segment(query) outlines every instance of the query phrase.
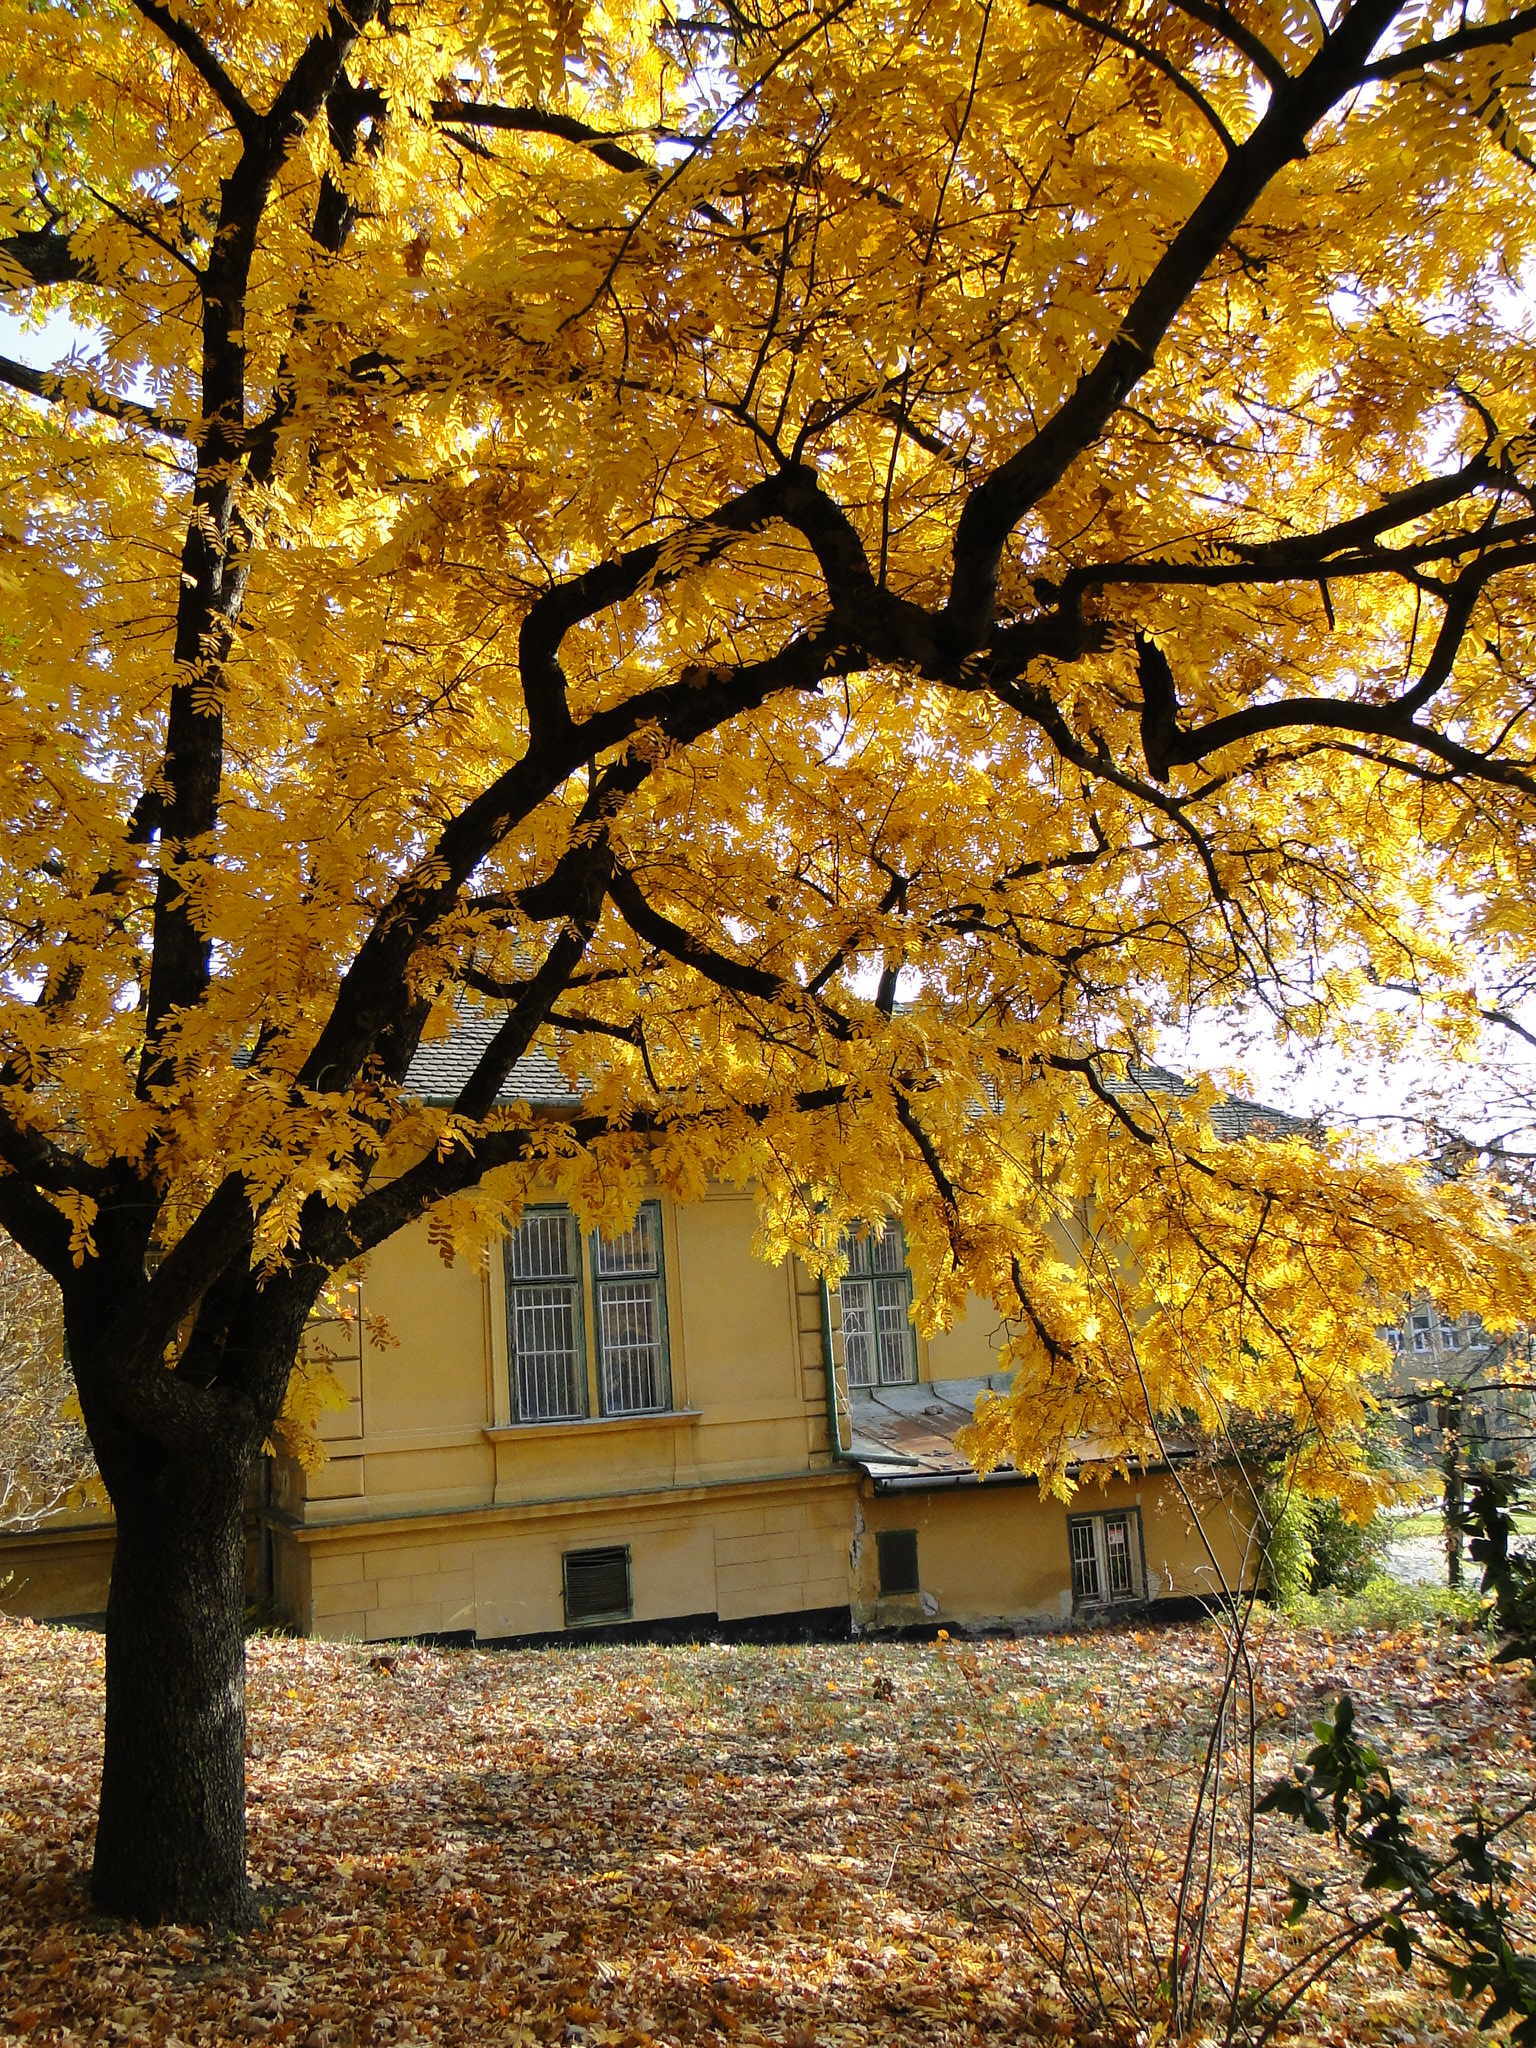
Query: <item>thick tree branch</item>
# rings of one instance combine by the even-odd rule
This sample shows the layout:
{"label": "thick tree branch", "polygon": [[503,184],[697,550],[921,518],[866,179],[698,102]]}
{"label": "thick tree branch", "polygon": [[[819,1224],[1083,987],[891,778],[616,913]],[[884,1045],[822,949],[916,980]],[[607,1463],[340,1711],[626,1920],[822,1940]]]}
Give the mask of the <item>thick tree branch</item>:
{"label": "thick tree branch", "polygon": [[657,176],[657,167],[623,145],[620,141],[569,115],[534,107],[516,107],[470,101],[439,99],[431,102],[432,119],[440,126],[459,126],[546,136],[580,145],[605,164],[622,172]]}
{"label": "thick tree branch", "polygon": [[1479,595],[1498,569],[1536,564],[1536,545],[1504,550],[1466,568],[1449,589],[1442,625],[1421,677],[1412,688],[1382,704],[1307,697],[1251,705],[1186,731],[1175,729],[1163,758],[1166,763],[1193,763],[1237,741],[1280,730],[1309,727],[1376,735],[1427,749],[1466,767],[1474,764],[1490,779],[1509,780],[1511,768],[1520,773],[1520,764],[1501,763],[1419,725],[1414,715],[1428,704],[1447,681]]}
{"label": "thick tree branch", "polygon": [[1168,783],[1172,750],[1179,741],[1178,707],[1173,673],[1164,653],[1139,629],[1135,635],[1138,672],[1143,694],[1140,722],[1143,750],[1149,771],[1159,782]]}
{"label": "thick tree branch", "polygon": [[1069,0],[1032,0],[1032,4],[1042,7],[1102,36],[1107,40],[1137,56],[1162,76],[1195,107],[1229,155],[1236,152],[1237,143],[1219,114],[1203,93],[1175,65],[1153,46],[1109,20],[1072,5]]}
{"label": "thick tree branch", "polygon": [[620,763],[597,780],[575,824],[572,847],[557,868],[559,911],[565,921],[537,971],[524,984],[455,1102],[455,1114],[478,1121],[492,1108],[505,1080],[548,1019],[552,1007],[567,990],[600,919],[615,866],[608,831],[613,816],[646,770],[639,763]]}
{"label": "thick tree branch", "polygon": [[559,662],[560,645],[572,629],[645,589],[662,589],[718,560],[734,540],[779,520],[797,530],[811,548],[826,583],[833,622],[842,625],[871,656],[911,660],[932,659],[932,623],[920,607],[878,592],[861,540],[849,517],[826,496],[814,471],[796,462],[747,488],[678,531],[576,575],[539,596],[525,617],[519,635],[520,670],[534,747],[554,740],[570,726],[564,675]]}
{"label": "thick tree branch", "polygon": [[596,882],[591,893],[596,899],[588,914],[563,926],[536,973],[529,979],[453,1104],[455,1114],[474,1121],[482,1119],[494,1105],[506,1079],[548,1019],[553,1006],[568,987],[571,975],[583,956],[601,909],[601,882]]}
{"label": "thick tree branch", "polygon": [[223,775],[223,673],[250,571],[237,509],[239,461],[245,437],[246,371],[245,297],[261,222],[281,169],[341,78],[346,59],[381,0],[351,0],[350,7],[330,6],[324,28],[311,37],[254,132],[241,128],[244,145],[239,161],[221,186],[220,213],[202,289],[202,425],[193,506],[184,537],[173,653],[178,677],[172,686],[160,787],[161,862],[153,916],[152,961],[145,1003],[145,1032],[137,1085],[142,1098],[173,1078],[162,1035],[173,1014],[198,1005],[210,980],[210,944],[197,925],[184,871],[210,859]]}
{"label": "thick tree branch", "polygon": [[764,1001],[782,1000],[786,994],[799,993],[778,974],[732,959],[710,947],[647,903],[631,873],[617,866],[610,885],[613,901],[633,932],[656,950],[697,972],[714,985],[730,993]]}
{"label": "thick tree branch", "polygon": [[[665,741],[680,747],[785,692],[817,692],[827,678],[856,664],[861,657],[833,632],[812,632],[756,663],[687,674],[684,679],[643,691],[531,748],[444,828],[429,856],[407,877],[374,924],[342,982],[336,1003],[298,1078],[301,1087],[347,1087],[397,1012],[411,957],[431,926],[452,908],[472,873],[516,825],[587,762],[629,742],[645,727],[654,727]],[[402,1079],[411,1048],[400,1038],[389,1062],[393,1079]],[[524,890],[520,899],[525,908],[536,899]]]}
{"label": "thick tree branch", "polygon": [[1151,367],[1158,347],[1230,235],[1285,166],[1304,151],[1306,135],[1358,82],[1371,50],[1394,16],[1397,0],[1357,0],[1338,29],[1296,78],[1275,89],[1265,113],[1251,134],[1237,147],[1137,293],[1116,335],[1047,424],[969,494],[956,531],[951,592],[942,620],[942,636],[955,663],[984,645],[990,627],[1004,546],[1014,527],[1096,440],[1120,404]]}
{"label": "thick tree branch", "polygon": [[70,1227],[60,1211],[41,1195],[22,1172],[0,1172],[0,1226],[60,1285],[72,1272]]}
{"label": "thick tree branch", "polygon": [[958,1239],[961,1223],[958,1193],[943,1164],[931,1136],[919,1118],[908,1093],[899,1084],[892,1087],[898,1120],[918,1150],[945,1211],[953,1253],[958,1264]]}
{"label": "thick tree branch", "polygon": [[69,236],[51,228],[26,230],[0,238],[0,289],[15,289],[16,280],[8,272],[19,271],[21,283],[39,288],[74,282],[97,282],[94,271],[72,253]]}
{"label": "thick tree branch", "polygon": [[1059,1072],[1076,1074],[1086,1081],[1091,1093],[1140,1144],[1153,1147],[1158,1141],[1158,1134],[1138,1123],[1100,1076],[1094,1062],[1089,1058],[1057,1054],[1046,1056],[1045,1064]]}
{"label": "thick tree branch", "polygon": [[[1383,549],[1379,537],[1484,492],[1504,492],[1518,486],[1509,474],[1480,455],[1445,476],[1427,478],[1387,495],[1377,506],[1310,534],[1287,535],[1267,542],[1224,544],[1213,561],[1167,562],[1156,558],[1085,564],[1070,570],[1057,583],[1043,582],[1035,587],[1043,595],[1065,603],[1089,589],[1114,584],[1222,585],[1247,581],[1316,580],[1319,576],[1340,577],[1373,574],[1489,545],[1489,536],[1475,530],[1433,536],[1400,548]],[[1525,522],[1509,530],[1513,539],[1526,538]]]}
{"label": "thick tree branch", "polygon": [[1362,78],[1379,83],[1476,49],[1508,46],[1523,37],[1536,32],[1536,8],[1525,8],[1499,21],[1481,22],[1425,44],[1412,44],[1365,67]]}
{"label": "thick tree branch", "polygon": [[1026,1285],[1021,1262],[1015,1255],[1011,1261],[1011,1276],[1016,1298],[1021,1309],[1053,1364],[1069,1363],[1072,1355],[1070,1348],[1059,1341],[1044,1322],[1035,1305]]}
{"label": "thick tree branch", "polygon": [[124,1320],[126,1328],[149,1332],[145,1341],[159,1352],[206,1293],[237,1261],[248,1270],[255,1223],[245,1176],[232,1172],[221,1182],[184,1233],[163,1256]]}
{"label": "thick tree branch", "polygon": [[1245,57],[1272,88],[1281,88],[1289,82],[1289,75],[1281,61],[1264,42],[1217,0],[1174,0],[1175,6],[1182,12],[1211,29]]}
{"label": "thick tree branch", "polygon": [[260,134],[261,118],[233,81],[218,58],[190,24],[158,0],[132,0],[132,4],[185,57],[232,119],[243,141],[249,146],[254,145]]}
{"label": "thick tree branch", "polygon": [[121,424],[130,424],[174,440],[191,441],[191,429],[183,422],[174,419],[139,401],[123,398],[84,381],[74,372],[45,372],[0,355],[0,382],[27,395],[65,408],[88,411]]}
{"label": "thick tree branch", "polygon": [[[541,1140],[536,1130],[520,1127],[494,1129],[479,1134],[472,1150],[462,1145],[431,1153],[387,1183],[382,1183],[348,1211],[338,1211],[313,1197],[305,1206],[302,1233],[302,1254],[334,1270],[367,1253],[439,1202],[472,1186],[496,1169],[520,1164],[534,1156]],[[757,1125],[786,1113],[812,1115],[846,1106],[852,1100],[849,1085],[840,1083],[799,1091],[771,1101],[731,1103],[730,1114]],[[686,1132],[699,1118],[696,1111],[654,1113],[639,1109],[625,1118],[621,1134],[660,1139]],[[561,1125],[575,1146],[588,1146],[619,1133],[605,1116],[577,1116]]]}
{"label": "thick tree branch", "polygon": [[1506,1009],[1496,1006],[1482,1008],[1479,1013],[1485,1021],[1499,1025],[1536,1049],[1536,1033],[1528,1028]]}
{"label": "thick tree branch", "polygon": [[[515,107],[471,101],[440,99],[431,104],[432,119],[443,128],[469,128],[538,135],[572,143],[615,170],[628,175],[643,175],[652,186],[662,183],[662,168],[633,152],[624,142],[571,116],[556,111],[532,107]],[[734,226],[726,215],[708,201],[697,201],[694,211],[713,226],[729,230]],[[467,139],[452,138],[482,154],[491,154]]]}

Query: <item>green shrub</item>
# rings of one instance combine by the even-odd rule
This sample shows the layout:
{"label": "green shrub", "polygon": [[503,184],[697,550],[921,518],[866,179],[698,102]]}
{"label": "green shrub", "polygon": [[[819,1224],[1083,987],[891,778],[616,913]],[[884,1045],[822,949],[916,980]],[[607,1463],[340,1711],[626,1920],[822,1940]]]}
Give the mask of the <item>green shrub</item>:
{"label": "green shrub", "polygon": [[1334,1501],[1309,1498],[1275,1483],[1263,1503],[1270,1530],[1263,1557],[1263,1587],[1270,1598],[1289,1609],[1302,1595],[1332,1592],[1356,1595],[1381,1574],[1391,1531],[1385,1518],[1378,1516],[1364,1526],[1348,1520]]}
{"label": "green shrub", "polygon": [[1315,1594],[1304,1590],[1286,1602],[1288,1617],[1298,1626],[1340,1631],[1358,1627],[1389,1632],[1444,1626],[1459,1631],[1488,1628],[1489,1616],[1478,1593],[1469,1589],[1454,1590],[1444,1586],[1406,1584],[1385,1576],[1373,1578],[1362,1590],[1349,1596],[1333,1590]]}
{"label": "green shrub", "polygon": [[1381,1573],[1390,1532],[1384,1517],[1376,1516],[1365,1526],[1347,1519],[1334,1500],[1313,1500],[1306,1502],[1307,1524],[1306,1540],[1312,1557],[1307,1589],[1314,1593],[1337,1591],[1347,1595],[1358,1594]]}
{"label": "green shrub", "polygon": [[1271,1526],[1263,1557],[1263,1587],[1270,1598],[1288,1608],[1296,1598],[1310,1590],[1313,1560],[1309,1539],[1310,1503],[1294,1491],[1284,1495],[1277,1486],[1264,1501],[1264,1510]]}

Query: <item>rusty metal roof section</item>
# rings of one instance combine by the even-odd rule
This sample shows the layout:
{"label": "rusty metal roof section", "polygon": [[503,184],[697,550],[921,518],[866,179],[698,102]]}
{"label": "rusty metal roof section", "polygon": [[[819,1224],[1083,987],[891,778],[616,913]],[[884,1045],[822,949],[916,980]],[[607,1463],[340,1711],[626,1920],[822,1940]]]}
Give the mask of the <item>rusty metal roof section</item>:
{"label": "rusty metal roof section", "polygon": [[[955,1445],[956,1432],[972,1421],[977,1398],[984,1391],[1006,1392],[1012,1375],[1004,1373],[978,1378],[850,1390],[849,1407],[851,1430],[847,1452],[878,1485],[888,1480],[979,1483],[974,1469]],[[1011,1467],[1002,1467],[999,1475],[1017,1480]]]}
{"label": "rusty metal roof section", "polygon": [[[911,1491],[934,1486],[1036,1484],[1005,1462],[982,1480],[954,1442],[958,1432],[973,1420],[976,1401],[983,1392],[1007,1393],[1012,1375],[1001,1373],[982,1377],[849,1390],[850,1441],[844,1453],[864,1469],[878,1491]],[[1074,1438],[1067,1470],[1105,1461],[1108,1448],[1097,1438]],[[1174,1461],[1193,1454],[1194,1446],[1183,1436],[1164,1431],[1164,1441]]]}

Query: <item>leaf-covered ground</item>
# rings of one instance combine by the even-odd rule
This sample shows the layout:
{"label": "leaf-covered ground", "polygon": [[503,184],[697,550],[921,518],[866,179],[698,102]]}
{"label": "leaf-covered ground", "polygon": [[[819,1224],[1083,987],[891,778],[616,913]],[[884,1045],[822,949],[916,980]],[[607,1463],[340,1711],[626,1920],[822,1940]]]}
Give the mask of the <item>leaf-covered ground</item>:
{"label": "leaf-covered ground", "polygon": [[[1093,1993],[1079,1949],[1053,1973],[1063,1929],[1087,1928],[1105,2001],[1141,1997],[1155,1970],[1219,1659],[1214,1631],[1198,1625],[977,1644],[563,1649],[524,1652],[401,1650],[257,1639],[250,1651],[250,1839],[264,1925],[240,1938],[127,1925],[94,1917],[84,1892],[100,1753],[103,1651],[96,1635],[0,1622],[0,2041],[189,2044],[263,2039],[326,2048],[376,2043],[955,2043],[1093,2038]],[[1306,1747],[1309,1721],[1347,1684],[1432,1825],[1445,1825],[1471,1795],[1505,1810],[1532,1785],[1531,1709],[1523,1680],[1491,1666],[1476,1635],[1305,1631],[1266,1622],[1259,1691],[1260,1779]],[[1375,1949],[1299,2008],[1291,2039],[1401,2043],[1473,2039],[1469,2015]],[[1281,1824],[1261,1827],[1249,1982],[1273,1976],[1309,1937],[1284,1928],[1284,1869],[1315,1868],[1322,1851]],[[1227,1968],[1240,1883],[1238,1799],[1223,1810],[1209,1948]],[[1516,1891],[1530,1868],[1519,1842]]]}

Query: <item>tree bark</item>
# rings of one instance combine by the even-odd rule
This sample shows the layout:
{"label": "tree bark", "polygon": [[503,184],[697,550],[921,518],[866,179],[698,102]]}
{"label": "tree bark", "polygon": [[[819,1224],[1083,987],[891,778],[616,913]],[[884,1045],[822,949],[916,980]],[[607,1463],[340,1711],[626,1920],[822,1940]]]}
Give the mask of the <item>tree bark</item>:
{"label": "tree bark", "polygon": [[1460,1589],[1463,1583],[1463,1518],[1465,1502],[1463,1451],[1464,1420],[1462,1399],[1458,1393],[1440,1404],[1439,1417],[1442,1435],[1443,1519],[1447,1566],[1447,1583],[1451,1589]]}
{"label": "tree bark", "polygon": [[149,1485],[116,1499],[117,1537],[107,1611],[105,1749],[91,1893],[98,1908],[142,1920],[246,1925],[254,1915],[245,1862],[244,1458],[227,1452],[190,1469],[167,1461]]}

